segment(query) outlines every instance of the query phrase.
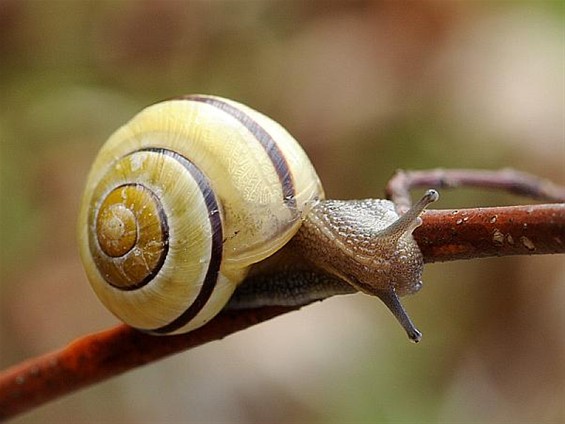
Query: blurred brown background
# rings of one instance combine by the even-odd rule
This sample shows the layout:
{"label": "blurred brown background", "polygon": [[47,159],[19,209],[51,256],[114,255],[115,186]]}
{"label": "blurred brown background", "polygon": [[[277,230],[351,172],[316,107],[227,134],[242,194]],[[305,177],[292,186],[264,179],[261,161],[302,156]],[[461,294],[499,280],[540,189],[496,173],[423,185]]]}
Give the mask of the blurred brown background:
{"label": "blurred brown background", "polygon": [[[564,7],[561,1],[429,1],[359,2],[303,1],[192,2],[147,0],[129,1],[34,1],[0,0],[0,261],[0,367],[61,347],[81,335],[116,324],[116,320],[99,304],[83,276],[75,242],[75,221],[83,183],[93,157],[109,134],[147,104],[185,93],[212,93],[242,101],[278,120],[303,144],[323,180],[328,196],[336,198],[381,197],[385,182],[396,168],[462,167],[479,168],[513,167],[564,183]],[[562,257],[517,257],[431,265],[426,268],[424,290],[404,302],[425,338],[414,347],[378,300],[359,295],[331,299],[211,344],[143,368],[69,396],[16,419],[15,423],[63,422],[309,423],[556,423],[565,421],[565,273]],[[443,192],[439,208],[519,203],[525,200],[473,190]]]}

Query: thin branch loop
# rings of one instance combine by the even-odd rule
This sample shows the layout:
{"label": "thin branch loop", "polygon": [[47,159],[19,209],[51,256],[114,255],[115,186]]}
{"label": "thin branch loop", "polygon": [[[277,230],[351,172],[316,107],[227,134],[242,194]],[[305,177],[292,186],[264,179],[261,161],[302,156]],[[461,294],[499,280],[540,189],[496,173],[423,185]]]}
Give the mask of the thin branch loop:
{"label": "thin branch loop", "polygon": [[446,170],[442,169],[431,169],[433,170],[412,171],[397,170],[390,180],[385,189],[387,198],[394,202],[398,211],[402,213],[410,208],[411,204],[409,191],[413,188],[421,187],[428,188],[432,187],[438,188],[476,187],[491,189],[497,189],[539,200],[549,202],[565,202],[565,188],[545,179],[527,173],[509,169],[491,171],[487,170],[455,169]]}

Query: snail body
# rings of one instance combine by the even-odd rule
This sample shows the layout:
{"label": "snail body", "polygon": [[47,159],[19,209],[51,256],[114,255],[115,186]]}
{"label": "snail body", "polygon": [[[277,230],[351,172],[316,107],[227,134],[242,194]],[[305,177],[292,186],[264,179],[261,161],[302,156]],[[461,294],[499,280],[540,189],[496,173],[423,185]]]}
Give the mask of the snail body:
{"label": "snail body", "polygon": [[[175,334],[189,331],[206,323],[230,302],[231,307],[253,307],[272,304],[300,304],[334,294],[360,291],[379,296],[398,318],[413,340],[420,338],[396,297],[419,289],[423,260],[410,232],[420,223],[419,214],[438,194],[431,191],[407,213],[398,217],[391,202],[384,200],[350,201],[325,201],[322,186],[314,168],[300,146],[284,128],[266,116],[237,102],[213,96],[193,95],[166,101],[148,107],[112,135],[97,156],[88,178],[78,222],[80,254],[89,280],[95,292],[107,308],[127,324],[153,334]],[[294,258],[271,266],[274,257],[283,256],[285,251],[292,251]]]}

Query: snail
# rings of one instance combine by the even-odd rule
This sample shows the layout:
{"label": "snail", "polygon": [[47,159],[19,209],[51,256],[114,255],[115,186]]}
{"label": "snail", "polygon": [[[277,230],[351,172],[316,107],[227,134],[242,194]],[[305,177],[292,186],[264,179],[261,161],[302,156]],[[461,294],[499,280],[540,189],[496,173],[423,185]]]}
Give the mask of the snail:
{"label": "snail", "polygon": [[423,265],[422,255],[411,233],[421,222],[420,214],[428,204],[438,199],[438,192],[430,190],[410,209],[400,217],[389,200],[326,200],[322,186],[314,168],[298,143],[282,126],[259,112],[232,100],[206,95],[189,95],[154,104],[144,109],[113,134],[101,149],[88,176],[78,220],[78,234],[81,259],[94,292],[111,312],[128,325],[151,334],[176,334],[190,331],[205,324],[224,308],[250,308],[271,305],[301,305],[337,294],[361,292],[379,297],[395,316],[413,342],[422,338],[399,301],[399,297],[420,290]]}

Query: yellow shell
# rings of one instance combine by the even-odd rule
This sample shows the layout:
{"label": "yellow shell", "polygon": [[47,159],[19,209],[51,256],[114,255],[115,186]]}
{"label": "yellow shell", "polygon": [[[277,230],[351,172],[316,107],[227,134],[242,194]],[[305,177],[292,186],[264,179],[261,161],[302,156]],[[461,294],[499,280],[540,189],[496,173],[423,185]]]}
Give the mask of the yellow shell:
{"label": "yellow shell", "polygon": [[78,222],[80,253],[93,289],[107,308],[130,326],[160,334],[182,333],[201,326],[210,319],[226,304],[239,282],[246,276],[249,266],[266,258],[282,247],[297,231],[304,217],[316,201],[324,196],[320,181],[311,163],[299,145],[285,129],[269,118],[239,103],[218,97],[195,95],[167,101],[146,108],[111,136],[98,154],[88,178]]}

